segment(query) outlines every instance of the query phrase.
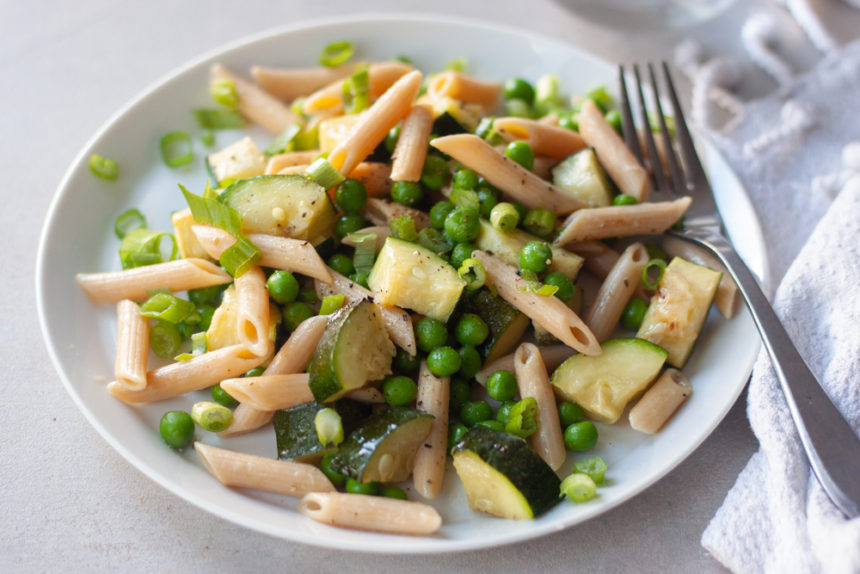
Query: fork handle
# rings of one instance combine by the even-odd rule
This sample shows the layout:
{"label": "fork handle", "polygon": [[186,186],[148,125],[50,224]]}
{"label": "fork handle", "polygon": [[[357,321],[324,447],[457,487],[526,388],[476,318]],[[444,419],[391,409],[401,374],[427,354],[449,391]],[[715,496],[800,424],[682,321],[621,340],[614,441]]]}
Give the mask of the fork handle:
{"label": "fork handle", "polygon": [[812,468],[818,480],[836,506],[850,519],[860,515],[860,440],[832,402],[797,350],[754,277],[732,246],[722,236],[712,237],[703,242],[721,261],[734,279],[750,310],[785,396]]}

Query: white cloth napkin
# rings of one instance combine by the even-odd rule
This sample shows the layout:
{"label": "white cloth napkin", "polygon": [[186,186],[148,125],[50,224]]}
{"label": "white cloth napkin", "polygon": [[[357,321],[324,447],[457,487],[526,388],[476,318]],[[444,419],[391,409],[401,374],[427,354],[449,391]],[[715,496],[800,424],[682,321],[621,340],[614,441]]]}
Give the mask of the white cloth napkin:
{"label": "white cloth napkin", "polygon": [[[778,286],[773,305],[802,355],[856,432],[860,433],[860,41],[828,55],[816,68],[779,95],[746,105],[744,120],[730,136],[711,134],[743,181],[758,212],[768,245],[772,276]],[[811,471],[767,355],[763,352],[755,365],[748,395],[748,417],[760,445],[703,534],[701,543],[723,564],[735,572],[860,572],[860,519],[846,520],[827,498]]]}

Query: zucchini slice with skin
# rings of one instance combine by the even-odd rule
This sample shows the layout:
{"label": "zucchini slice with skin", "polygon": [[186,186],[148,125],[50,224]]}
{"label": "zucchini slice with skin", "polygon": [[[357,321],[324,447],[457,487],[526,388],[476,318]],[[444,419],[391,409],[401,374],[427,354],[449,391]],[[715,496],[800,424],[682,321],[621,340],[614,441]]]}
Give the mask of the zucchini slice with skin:
{"label": "zucchini slice with skin", "polygon": [[345,435],[351,432],[370,414],[371,409],[368,405],[347,399],[343,399],[333,403],[324,404],[313,402],[278,411],[274,414],[273,425],[275,432],[279,459],[315,463],[323,456],[337,451],[337,445],[322,445],[317,436],[314,419],[317,413],[324,408],[334,408],[341,417]]}
{"label": "zucchini slice with skin", "polygon": [[493,293],[487,288],[481,288],[463,299],[462,311],[476,314],[482,318],[489,328],[489,335],[479,349],[483,356],[486,364],[512,351],[519,341],[530,323],[530,319],[498,295]]}

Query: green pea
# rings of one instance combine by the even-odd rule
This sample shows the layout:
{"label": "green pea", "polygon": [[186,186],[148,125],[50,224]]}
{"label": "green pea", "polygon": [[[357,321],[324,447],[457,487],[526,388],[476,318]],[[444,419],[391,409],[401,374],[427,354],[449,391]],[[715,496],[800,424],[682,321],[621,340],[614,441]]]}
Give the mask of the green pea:
{"label": "green pea", "polygon": [[534,153],[530,145],[526,142],[520,140],[509,143],[505,151],[505,156],[528,170],[532,169],[534,165]]}
{"label": "green pea", "polygon": [[619,194],[613,198],[612,204],[616,206],[633,205],[639,204],[637,200],[634,196],[626,194]]}
{"label": "green pea", "polygon": [[283,315],[284,323],[289,330],[293,331],[305,320],[314,316],[314,311],[307,303],[301,302],[292,302],[283,308]]}
{"label": "green pea", "polygon": [[350,477],[346,479],[345,491],[348,493],[357,494],[372,495],[374,496],[379,494],[379,483],[375,482],[362,483]]}
{"label": "green pea", "polygon": [[159,429],[162,439],[171,447],[177,449],[182,449],[189,445],[193,441],[195,428],[192,418],[187,412],[181,411],[169,411],[164,414],[160,420]]}
{"label": "green pea", "polygon": [[478,315],[473,313],[466,313],[460,318],[455,327],[455,335],[457,339],[461,344],[466,345],[478,346],[484,342],[489,334],[489,328],[485,321]]}
{"label": "green pea", "polygon": [[568,276],[561,272],[556,271],[549,274],[543,279],[544,284],[559,287],[555,294],[557,298],[566,303],[574,296],[576,287],[573,282]]}
{"label": "green pea", "polygon": [[352,258],[347,255],[338,253],[330,257],[328,261],[328,266],[335,271],[345,276],[348,276],[355,272],[355,270]]}
{"label": "green pea", "polygon": [[216,306],[220,303],[221,295],[227,286],[227,284],[188,290],[188,299],[196,305],[211,305]]}
{"label": "green pea", "polygon": [[389,153],[393,153],[394,150],[398,141],[401,130],[401,126],[398,124],[389,131],[385,138],[384,143],[386,149]]}
{"label": "green pea", "polygon": [[350,212],[358,212],[365,208],[367,196],[366,188],[362,182],[353,178],[349,178],[345,180],[336,188],[334,197],[336,203],[343,211]]}
{"label": "green pea", "polygon": [[450,236],[452,240],[458,243],[465,243],[474,241],[477,237],[480,231],[480,223],[478,211],[472,208],[455,208],[446,218],[444,224],[444,230]]}
{"label": "green pea", "polygon": [[460,168],[454,174],[452,184],[452,188],[457,189],[475,190],[477,188],[479,180],[476,172],[470,169],[464,168]]}
{"label": "green pea", "polygon": [[475,425],[482,421],[489,420],[493,417],[493,412],[491,406],[484,400],[470,401],[464,404],[460,410],[460,419],[466,426],[470,427]]}
{"label": "green pea", "polygon": [[277,270],[271,274],[267,280],[267,286],[270,297],[280,304],[285,304],[294,301],[298,295],[300,286],[296,278],[291,272],[284,270]]}
{"label": "green pea", "polygon": [[210,393],[214,401],[223,406],[230,408],[236,407],[238,405],[238,401],[222,388],[219,383],[210,387]]}
{"label": "green pea", "polygon": [[417,371],[420,365],[420,360],[417,354],[413,356],[403,349],[397,346],[396,350],[396,354],[393,360],[393,365],[395,370],[400,373],[413,373]]}
{"label": "green pea", "polygon": [[583,409],[577,404],[571,401],[563,401],[558,404],[559,420],[562,428],[566,428],[573,424],[584,420],[585,415]]}
{"label": "green pea", "polygon": [[614,128],[617,133],[622,134],[622,121],[621,114],[616,110],[611,110],[605,113],[605,117],[606,121]]}
{"label": "green pea", "polygon": [[382,393],[387,403],[392,406],[403,406],[411,404],[416,401],[417,393],[417,385],[413,380],[405,376],[393,376],[388,378],[383,382]]}
{"label": "green pea", "polygon": [[365,271],[357,271],[349,276],[349,279],[354,282],[368,289],[368,284],[369,272]]}
{"label": "green pea", "polygon": [[357,213],[346,213],[337,220],[334,230],[338,238],[343,238],[350,234],[366,227],[366,223],[363,217]]}
{"label": "green pea", "polygon": [[384,497],[397,499],[404,500],[408,500],[408,497],[406,493],[402,488],[395,486],[390,486],[381,489],[380,494]]}
{"label": "green pea", "polygon": [[513,202],[512,204],[517,211],[520,217],[519,218],[520,221],[523,221],[527,215],[529,210],[526,206],[522,204],[517,202]]}
{"label": "green pea", "polygon": [[491,420],[485,420],[476,424],[481,426],[485,426],[494,430],[505,431],[505,425],[499,421],[490,419]]}
{"label": "green pea", "polygon": [[205,331],[209,329],[213,315],[214,315],[215,307],[208,305],[201,305],[197,307],[197,312],[200,317],[200,321],[197,323],[196,327],[198,331]]}
{"label": "green pea", "polygon": [[470,258],[472,253],[475,249],[475,246],[471,243],[457,243],[452,250],[450,257],[450,263],[455,269],[459,269],[462,265],[464,261]]}
{"label": "green pea", "polygon": [[427,366],[431,373],[438,377],[443,377],[452,375],[458,371],[462,365],[462,361],[461,357],[457,351],[451,347],[447,346],[442,346],[434,349],[430,352],[427,358]]}
{"label": "green pea", "polygon": [[178,326],[172,323],[164,321],[157,321],[150,329],[149,337],[150,347],[157,356],[166,359],[172,359],[178,352],[183,341],[183,337]]}
{"label": "green pea", "polygon": [[577,451],[584,451],[589,450],[596,445],[598,438],[598,433],[594,424],[590,421],[581,421],[567,426],[563,435],[564,443],[568,450]]}
{"label": "green pea", "polygon": [[520,267],[524,270],[532,271],[539,274],[547,270],[552,262],[552,249],[546,242],[540,241],[530,241],[521,249],[519,257]]}
{"label": "green pea", "polygon": [[335,487],[342,487],[346,484],[347,477],[331,468],[331,462],[336,453],[331,453],[323,456],[320,462],[320,468],[322,471],[329,479]]}
{"label": "green pea", "polygon": [[305,287],[300,289],[298,297],[299,301],[307,303],[314,303],[319,301],[318,295],[313,287]]}
{"label": "green pea", "polygon": [[453,448],[462,438],[468,431],[468,427],[461,423],[456,423],[449,425],[448,440],[448,446],[449,450]]}
{"label": "green pea", "polygon": [[232,421],[233,416],[232,411],[225,406],[212,401],[201,401],[193,404],[190,414],[192,421],[209,432],[218,432],[222,431],[228,427]]}
{"label": "green pea", "polygon": [[495,206],[499,203],[498,197],[496,195],[493,191],[486,188],[479,188],[476,192],[479,202],[479,212],[481,216],[486,219],[490,219],[490,215]]}
{"label": "green pea", "polygon": [[264,367],[260,366],[258,366],[248,371],[241,376],[246,377],[253,377],[260,376],[264,373],[265,369]]}
{"label": "green pea", "polygon": [[451,202],[446,200],[435,203],[431,208],[429,213],[431,225],[436,229],[441,230],[444,228],[445,218],[455,209],[455,205]]}
{"label": "green pea", "polygon": [[539,208],[529,210],[523,222],[523,225],[527,231],[541,237],[550,237],[555,229],[556,223],[556,216],[551,210]]}
{"label": "green pea", "polygon": [[529,102],[518,98],[512,98],[514,99],[509,99],[504,102],[504,109],[506,115],[514,117],[533,118],[535,114],[533,107]]}
{"label": "green pea", "polygon": [[517,404],[514,400],[509,400],[502,403],[498,408],[496,415],[496,420],[502,424],[506,424],[510,419],[510,410]]}
{"label": "green pea", "polygon": [[405,206],[412,207],[420,203],[423,198],[424,194],[422,187],[418,182],[402,181],[397,181],[392,184],[390,193],[392,201]]}
{"label": "green pea", "polygon": [[529,104],[533,104],[535,97],[535,91],[532,85],[524,79],[516,77],[508,80],[504,83],[503,90],[505,99],[517,99],[525,101]]}
{"label": "green pea", "polygon": [[578,124],[571,116],[565,116],[560,118],[558,122],[558,126],[562,128],[567,129],[574,131],[578,131]]}
{"label": "green pea", "polygon": [[633,298],[628,302],[623,311],[620,320],[621,323],[625,328],[633,330],[638,330],[642,323],[649,304],[638,298]]}
{"label": "green pea", "polygon": [[461,361],[461,365],[458,374],[466,378],[472,378],[481,369],[483,362],[480,353],[476,350],[474,346],[469,345],[465,345],[458,350]]}
{"label": "green pea", "polygon": [[471,393],[471,387],[467,381],[460,379],[452,379],[450,386],[450,394],[449,405],[450,409],[458,412],[462,405],[469,401]]}
{"label": "green pea", "polygon": [[491,375],[487,382],[487,390],[490,397],[496,400],[503,402],[512,400],[518,392],[518,387],[516,378],[513,372],[506,370],[498,370]]}
{"label": "green pea", "polygon": [[416,323],[415,327],[416,341],[420,350],[428,353],[435,349],[444,345],[448,338],[448,331],[443,323],[435,319],[428,317],[424,317]]}
{"label": "green pea", "polygon": [[433,190],[438,190],[442,188],[446,182],[450,173],[447,161],[440,156],[431,154],[426,157],[421,176],[421,183],[427,188]]}

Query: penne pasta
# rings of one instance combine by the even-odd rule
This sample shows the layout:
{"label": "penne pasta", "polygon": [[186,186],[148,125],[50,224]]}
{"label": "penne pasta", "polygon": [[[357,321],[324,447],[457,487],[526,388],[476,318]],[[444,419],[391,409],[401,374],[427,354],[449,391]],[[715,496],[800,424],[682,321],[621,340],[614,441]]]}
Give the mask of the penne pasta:
{"label": "penne pasta", "polygon": [[508,142],[520,140],[528,143],[536,156],[540,155],[549,156],[558,162],[588,146],[583,139],[577,132],[529,119],[516,117],[502,117],[494,120],[493,129]]}
{"label": "penne pasta", "polygon": [[427,92],[430,97],[437,98],[450,98],[467,103],[480,105],[485,111],[490,112],[495,109],[502,91],[502,85],[497,82],[484,81],[452,70],[449,70],[432,76],[428,81]]}
{"label": "penne pasta", "polygon": [[335,169],[346,175],[352,172],[358,164],[371,154],[378,144],[383,141],[390,129],[403,119],[410,111],[421,84],[421,72],[411,71],[398,80],[363,114],[348,137],[329,153],[328,161]]}
{"label": "penne pasta", "polygon": [[207,471],[223,485],[233,487],[248,488],[298,497],[317,492],[336,492],[335,487],[320,469],[313,465],[292,461],[272,459],[210,446],[200,442],[194,442],[194,449]]}
{"label": "penne pasta", "polygon": [[435,499],[441,488],[444,477],[448,438],[448,413],[450,390],[450,377],[438,378],[429,371],[426,361],[422,361],[420,366],[416,407],[420,411],[428,413],[434,417],[429,434],[416,454],[413,469],[413,480],[416,491],[426,499]]}
{"label": "penne pasta", "polygon": [[218,433],[219,438],[227,438],[237,436],[259,429],[269,423],[273,419],[274,411],[267,411],[257,409],[248,404],[241,403],[234,409],[232,420],[228,428]]}
{"label": "penne pasta", "polygon": [[519,276],[514,268],[486,252],[477,250],[471,255],[482,262],[487,274],[487,283],[495,288],[500,296],[567,345],[586,355],[601,355],[600,344],[583,321],[557,297],[538,295],[530,291],[526,281]]}
{"label": "penne pasta", "polygon": [[416,182],[420,180],[427,153],[429,140],[433,126],[433,116],[430,110],[423,106],[415,105],[407,117],[403,120],[400,134],[392,155],[391,180]]}
{"label": "penne pasta", "polygon": [[238,332],[240,342],[250,351],[260,356],[269,354],[271,345],[268,338],[269,328],[269,298],[265,276],[259,267],[254,267],[234,279],[238,304]]}
{"label": "penne pasta", "polygon": [[583,241],[613,237],[625,237],[637,235],[660,235],[678,221],[688,208],[692,201],[690,197],[683,197],[672,201],[619,206],[600,207],[584,209],[570,215],[563,224],[561,233],[554,241],[555,245],[560,246]]}
{"label": "penne pasta", "polygon": [[738,287],[723,265],[705,250],[690,242],[671,236],[665,236],[663,240],[663,248],[673,257],[680,257],[687,260],[710,268],[723,273],[716,293],[714,303],[723,316],[728,319],[733,317],[737,311]]}
{"label": "penne pasta", "polygon": [[305,151],[299,151],[289,152],[272,156],[266,165],[265,174],[276,174],[280,173],[286,168],[297,166],[306,166],[312,163],[320,154],[320,150],[309,150]]}
{"label": "penne pasta", "polygon": [[221,381],[221,388],[241,403],[247,404],[261,411],[273,411],[289,408],[315,400],[308,384],[309,379],[307,373],[295,373],[297,374],[265,375],[253,377],[246,377],[232,378]]}
{"label": "penne pasta", "polygon": [[378,198],[368,198],[365,208],[364,213],[365,218],[375,225],[388,227],[389,222],[402,214],[410,215],[415,223],[416,230],[418,231],[431,226],[429,215],[425,212],[396,203]]}
{"label": "penne pasta", "polygon": [[670,368],[665,371],[630,411],[629,420],[631,428],[644,433],[653,434],[661,429],[683,403],[693,392],[689,381],[683,373],[675,369]]}
{"label": "penne pasta", "polygon": [[388,163],[372,162],[360,162],[350,173],[348,177],[359,180],[364,185],[369,197],[389,196],[392,183],[391,172],[391,167]]}
{"label": "penne pasta", "polygon": [[146,374],[147,360],[149,352],[149,319],[140,315],[138,305],[131,300],[122,300],[117,305],[117,348],[114,373],[117,383],[128,390],[140,390],[146,387],[147,381]]}
{"label": "penne pasta", "polygon": [[475,171],[504,193],[530,208],[547,208],[558,214],[566,214],[586,206],[585,202],[559,189],[500,153],[480,137],[470,134],[458,134],[433,139],[430,143],[434,147]]}
{"label": "penne pasta", "polygon": [[303,124],[304,122],[285,105],[279,100],[267,93],[251,82],[235,74],[220,64],[214,64],[211,70],[211,75],[214,80],[226,80],[232,82],[235,87],[238,98],[237,108],[241,115],[250,121],[259,125],[274,134],[282,134],[292,123]]}
{"label": "penne pasta", "polygon": [[554,470],[558,470],[566,460],[566,452],[554,392],[547,373],[547,369],[538,348],[530,343],[522,343],[514,354],[514,369],[521,397],[533,397],[537,404],[537,414],[538,430],[529,438],[529,442],[535,452]]}
{"label": "penne pasta", "polygon": [[580,255],[585,258],[584,267],[591,273],[599,278],[603,279],[608,275],[620,256],[620,254],[601,241],[595,240],[590,240],[567,245],[567,249]]}
{"label": "penne pasta", "polygon": [[77,275],[76,279],[79,285],[94,303],[116,303],[124,299],[139,301],[147,299],[151,291],[158,289],[167,289],[174,292],[213,286],[231,282],[232,277],[215,264],[203,259],[189,258],[118,271],[98,273],[82,273]]}
{"label": "penne pasta", "polygon": [[428,535],[438,530],[442,522],[441,517],[433,507],[422,503],[368,495],[331,492],[327,493],[311,493],[304,496],[298,505],[299,512],[316,521],[334,526],[399,534],[420,535]]}
{"label": "penne pasta", "polygon": [[123,402],[131,404],[157,402],[190,392],[207,388],[227,378],[235,377],[265,362],[268,356],[258,356],[241,345],[234,345],[205,353],[189,360],[173,363],[148,372],[146,388],[134,391],[127,389],[115,382],[110,383],[107,388],[110,393]]}
{"label": "penne pasta", "polygon": [[[260,266],[291,271],[330,283],[332,279],[324,261],[308,241],[263,234],[249,234],[248,239],[261,250],[262,257],[259,263]],[[204,225],[194,225],[192,229],[199,242],[213,258],[218,259],[222,253],[236,242],[236,238],[223,230],[212,226]]]}
{"label": "penne pasta", "polygon": [[276,98],[289,102],[301,97],[307,96],[331,83],[348,77],[354,72],[356,65],[345,64],[333,67],[293,68],[274,68],[255,66],[251,67],[251,73],[261,88]]}
{"label": "penne pasta", "polygon": [[[415,69],[411,66],[400,61],[370,63],[368,67],[368,90],[370,99],[374,100],[380,97],[396,82],[402,77]],[[309,115],[338,115],[343,113],[343,81],[337,80],[309,95],[302,105],[302,111]]]}
{"label": "penne pasta", "polygon": [[632,297],[641,281],[642,271],[649,261],[648,252],[642,244],[637,242],[626,248],[603,282],[595,298],[584,319],[589,328],[601,343],[609,338],[616,326],[628,301]]}
{"label": "penne pasta", "polygon": [[[566,345],[537,346],[548,372],[552,371],[556,368],[568,358],[574,354],[574,351]],[[481,385],[486,386],[487,382],[492,374],[499,370],[507,370],[513,372],[515,367],[515,352],[501,357],[485,365],[474,377]]]}
{"label": "penne pasta", "polygon": [[600,162],[621,191],[636,198],[639,203],[644,203],[648,198],[650,187],[648,174],[629,149],[623,139],[606,120],[603,113],[593,101],[586,99],[582,104],[578,117],[579,131],[582,137],[589,146],[593,147]]}
{"label": "penne pasta", "polygon": [[328,316],[322,316],[318,315],[305,320],[294,330],[266,368],[263,375],[278,375],[304,372],[307,368],[323,335],[327,324]]}

